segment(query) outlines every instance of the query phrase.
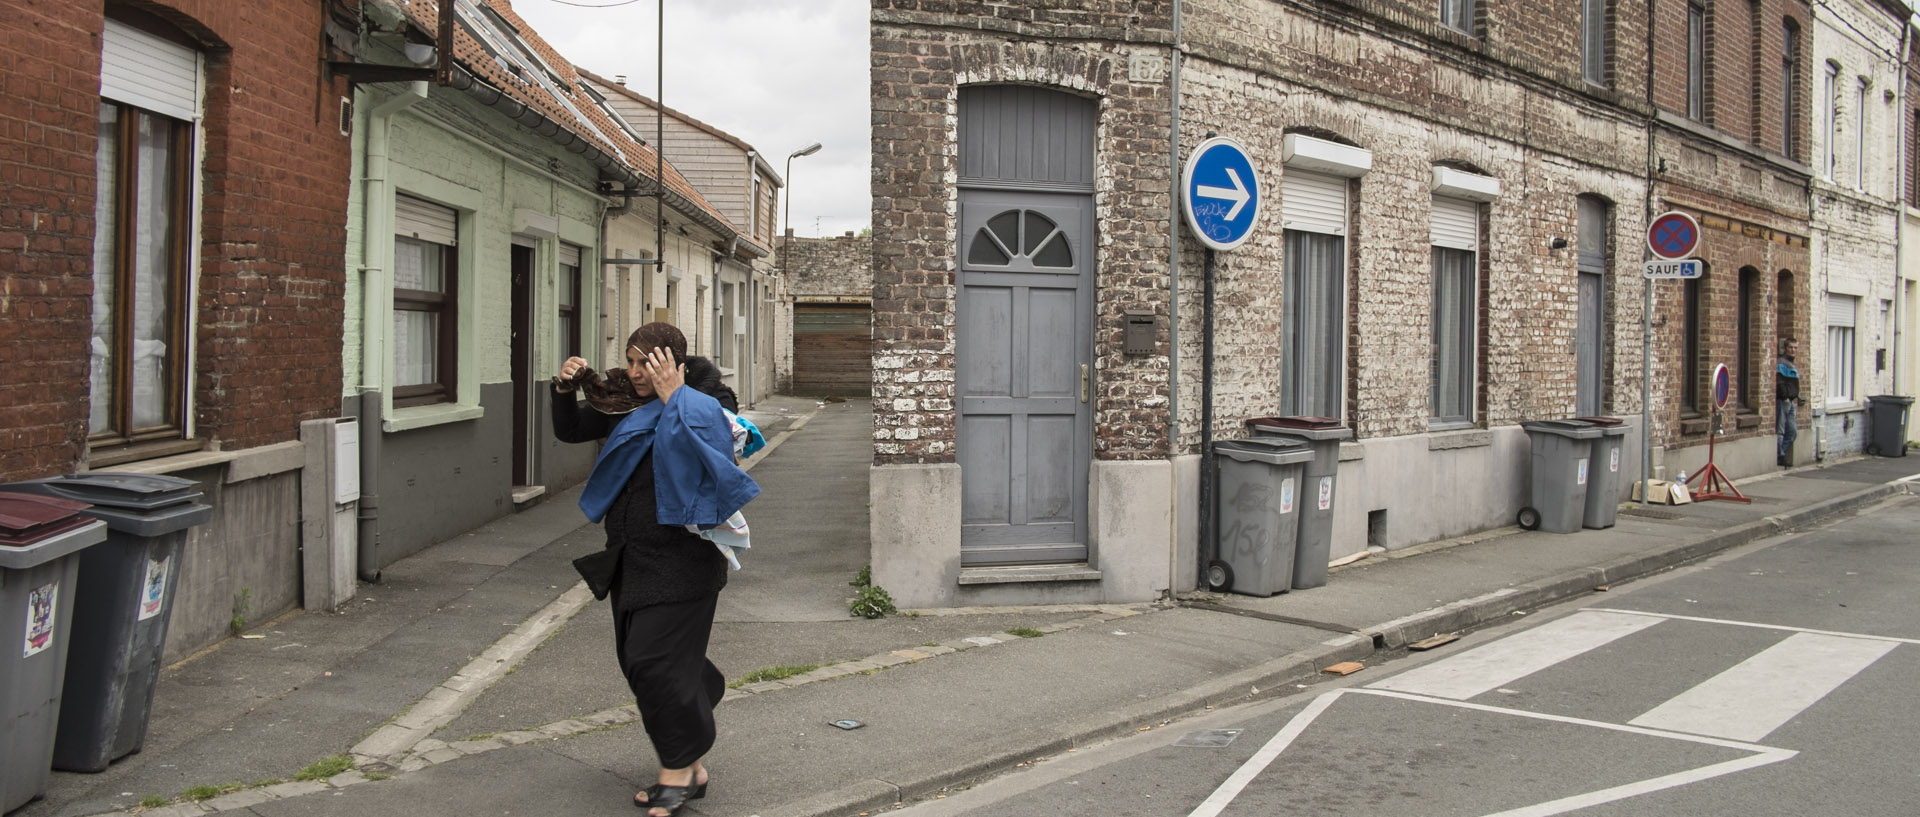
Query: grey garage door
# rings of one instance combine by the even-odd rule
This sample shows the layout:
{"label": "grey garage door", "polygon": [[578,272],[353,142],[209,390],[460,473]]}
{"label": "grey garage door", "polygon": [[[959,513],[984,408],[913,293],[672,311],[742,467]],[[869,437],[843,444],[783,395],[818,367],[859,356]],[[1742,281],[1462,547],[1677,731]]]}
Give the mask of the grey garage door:
{"label": "grey garage door", "polygon": [[794,325],[794,371],[793,392],[801,395],[870,396],[872,391],[871,325],[872,317],[871,306],[864,304],[801,304],[795,304]]}

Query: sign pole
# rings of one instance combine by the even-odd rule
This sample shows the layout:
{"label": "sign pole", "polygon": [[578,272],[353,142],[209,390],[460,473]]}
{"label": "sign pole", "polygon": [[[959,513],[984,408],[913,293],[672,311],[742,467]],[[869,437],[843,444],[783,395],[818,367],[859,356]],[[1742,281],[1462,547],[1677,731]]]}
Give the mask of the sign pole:
{"label": "sign pole", "polygon": [[1665,262],[1681,262],[1677,264],[1659,264],[1651,259],[1647,260],[1643,284],[1643,343],[1641,505],[1650,504],[1651,440],[1651,419],[1650,414],[1652,337],[1651,326],[1654,280],[1665,277],[1699,277],[1702,270],[1700,262],[1690,259],[1701,243],[1702,234],[1698,222],[1692,216],[1680,211],[1668,211],[1653,218],[1649,223],[1646,253]]}
{"label": "sign pole", "polygon": [[1653,310],[1653,291],[1657,279],[1643,275],[1643,310],[1642,319],[1643,329],[1641,433],[1642,441],[1640,502],[1643,506],[1653,504],[1650,482],[1651,478],[1651,368],[1652,346],[1651,314]]}

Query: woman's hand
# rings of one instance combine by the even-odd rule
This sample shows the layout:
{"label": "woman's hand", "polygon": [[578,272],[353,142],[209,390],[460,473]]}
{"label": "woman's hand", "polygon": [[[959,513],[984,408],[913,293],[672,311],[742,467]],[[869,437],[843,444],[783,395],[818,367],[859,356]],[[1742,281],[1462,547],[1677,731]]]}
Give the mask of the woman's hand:
{"label": "woman's hand", "polygon": [[644,353],[642,364],[643,371],[654,392],[663,405],[669,402],[671,394],[685,383],[684,364],[675,361],[672,349],[657,347]]}
{"label": "woman's hand", "polygon": [[575,387],[573,379],[582,369],[587,368],[587,363],[581,357],[569,357],[564,361],[556,378],[555,383],[555,389],[563,393],[573,391]]}

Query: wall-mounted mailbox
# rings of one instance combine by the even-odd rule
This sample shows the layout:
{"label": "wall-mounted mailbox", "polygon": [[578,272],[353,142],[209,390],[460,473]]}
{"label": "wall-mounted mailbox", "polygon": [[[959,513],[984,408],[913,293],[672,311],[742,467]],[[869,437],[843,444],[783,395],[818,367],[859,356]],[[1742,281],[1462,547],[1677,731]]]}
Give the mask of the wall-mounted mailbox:
{"label": "wall-mounted mailbox", "polygon": [[1125,313],[1124,354],[1151,354],[1156,351],[1157,318],[1151,310],[1127,310]]}

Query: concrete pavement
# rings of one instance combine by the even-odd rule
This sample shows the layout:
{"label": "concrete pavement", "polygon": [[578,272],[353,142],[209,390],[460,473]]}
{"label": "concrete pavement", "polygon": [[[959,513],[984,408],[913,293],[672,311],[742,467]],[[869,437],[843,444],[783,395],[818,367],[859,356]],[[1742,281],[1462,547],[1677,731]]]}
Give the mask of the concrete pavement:
{"label": "concrete pavement", "polygon": [[[1613,529],[1561,535],[1505,529],[1372,557],[1336,570],[1326,587],[1265,598],[1201,595],[1156,604],[928,611],[870,621],[847,616],[848,582],[868,558],[866,473],[872,421],[864,403],[822,404],[783,396],[752,412],[775,443],[749,466],[766,491],[748,510],[757,542],[723,594],[711,654],[730,680],[771,667],[825,665],[786,680],[743,685],[721,705],[711,793],[688,813],[712,815],[852,815],[1021,768],[1026,761],[1134,733],[1213,706],[1289,691],[1339,660],[1378,662],[1414,639],[1477,626],[1842,513],[1909,489],[1920,458],[1857,460],[1741,482],[1755,502],[1628,508]],[[568,562],[604,542],[598,526],[583,525],[571,491],[398,563],[338,613],[285,615],[163,671],[145,750],[96,775],[56,773],[46,799],[22,807],[14,817],[72,817],[121,812],[154,797],[147,814],[301,814],[628,813],[631,792],[651,781],[652,755],[612,658],[610,614],[582,592]],[[352,755],[357,766],[324,780],[284,783],[315,760]],[[182,797],[195,786],[235,788],[205,801]]]}

